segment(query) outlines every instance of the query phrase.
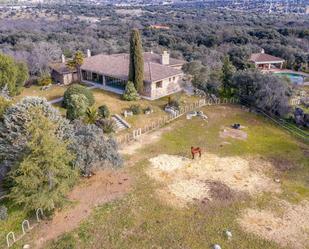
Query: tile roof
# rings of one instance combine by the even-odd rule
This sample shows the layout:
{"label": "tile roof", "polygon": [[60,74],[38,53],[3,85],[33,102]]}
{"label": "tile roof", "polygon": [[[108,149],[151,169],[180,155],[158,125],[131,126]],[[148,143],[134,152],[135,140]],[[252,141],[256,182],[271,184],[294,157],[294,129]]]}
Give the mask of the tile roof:
{"label": "tile roof", "polygon": [[249,60],[256,63],[267,62],[272,62],[276,61],[280,62],[284,62],[284,59],[267,54],[263,53],[253,53],[250,58]]}
{"label": "tile roof", "polygon": [[72,69],[67,66],[66,63],[56,62],[49,65],[49,67],[53,70],[59,73],[60,74],[64,74],[77,72],[77,70],[76,69]]}
{"label": "tile roof", "polygon": [[[109,76],[125,80],[129,79],[128,78],[129,60],[129,54],[118,54],[110,55],[100,54],[85,59],[83,64],[81,67],[82,70],[90,71]],[[185,63],[184,61],[174,59],[170,58],[171,66],[165,65],[160,64],[160,55],[149,53],[144,53],[144,80],[148,82],[152,82],[161,80],[170,77],[177,75],[182,74],[181,70],[171,67],[173,65],[181,65]]]}

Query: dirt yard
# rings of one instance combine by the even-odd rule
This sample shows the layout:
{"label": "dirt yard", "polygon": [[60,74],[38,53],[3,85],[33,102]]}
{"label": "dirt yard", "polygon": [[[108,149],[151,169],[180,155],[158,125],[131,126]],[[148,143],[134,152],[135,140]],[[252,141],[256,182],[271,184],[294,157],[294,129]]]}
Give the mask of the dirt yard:
{"label": "dirt yard", "polygon": [[[273,179],[265,175],[264,172],[268,172],[272,166],[267,162],[257,159],[245,159],[238,157],[219,157],[213,154],[207,153],[198,159],[193,160],[183,157],[163,154],[149,160],[151,165],[147,171],[147,174],[162,184],[162,188],[159,191],[160,198],[164,199],[175,206],[183,207],[197,200],[201,201],[210,200],[214,197],[220,198],[218,195],[235,192],[252,195],[264,192],[269,192],[280,193],[280,183],[276,183]],[[230,196],[227,196],[222,199],[228,199]]]}
{"label": "dirt yard", "polygon": [[111,201],[121,197],[130,190],[130,185],[131,181],[126,172],[120,171],[107,170],[99,172],[92,178],[86,180],[72,191],[68,199],[76,204],[74,206],[62,211],[56,213],[52,220],[53,221],[48,221],[42,224],[35,235],[35,243],[34,248],[42,248],[47,241],[57,238],[61,234],[68,232],[79,226],[80,222],[85,219],[91,214],[91,210],[97,206]]}
{"label": "dirt yard", "polygon": [[284,247],[296,249],[306,249],[309,244],[309,201],[304,201],[297,205],[293,205],[285,201],[280,201],[280,213],[270,210],[262,210],[248,209],[244,210],[242,215],[239,219],[239,223],[244,230],[250,233],[253,233],[259,236],[277,243]]}
{"label": "dirt yard", "polygon": [[246,140],[247,138],[247,133],[243,130],[246,128],[242,126],[238,129],[234,129],[230,127],[224,127],[220,132],[220,137],[224,139],[226,138],[230,138],[242,140]]}

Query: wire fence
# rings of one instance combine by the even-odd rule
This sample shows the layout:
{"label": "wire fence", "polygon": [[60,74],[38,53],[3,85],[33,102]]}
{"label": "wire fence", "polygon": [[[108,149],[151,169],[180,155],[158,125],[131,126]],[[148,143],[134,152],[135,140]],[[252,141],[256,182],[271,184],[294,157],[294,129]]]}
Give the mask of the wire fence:
{"label": "wire fence", "polygon": [[170,114],[155,121],[150,124],[143,127],[134,129],[131,133],[122,135],[116,137],[116,141],[121,145],[126,144],[130,142],[135,140],[142,135],[150,132],[160,128],[172,122],[187,113],[195,110],[202,107],[207,106],[217,105],[224,104],[234,104],[239,102],[238,99],[234,98],[229,99],[225,98],[222,99],[218,98],[203,98],[193,103],[186,105],[182,106],[175,114]]}

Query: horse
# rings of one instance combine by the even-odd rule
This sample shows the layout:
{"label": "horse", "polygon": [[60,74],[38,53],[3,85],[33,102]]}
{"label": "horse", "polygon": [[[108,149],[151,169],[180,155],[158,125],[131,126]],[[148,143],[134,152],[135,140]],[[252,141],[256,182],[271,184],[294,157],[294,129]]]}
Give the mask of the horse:
{"label": "horse", "polygon": [[203,156],[202,155],[202,151],[200,147],[194,148],[192,145],[191,149],[192,159],[195,159],[195,154],[199,154],[199,157]]}

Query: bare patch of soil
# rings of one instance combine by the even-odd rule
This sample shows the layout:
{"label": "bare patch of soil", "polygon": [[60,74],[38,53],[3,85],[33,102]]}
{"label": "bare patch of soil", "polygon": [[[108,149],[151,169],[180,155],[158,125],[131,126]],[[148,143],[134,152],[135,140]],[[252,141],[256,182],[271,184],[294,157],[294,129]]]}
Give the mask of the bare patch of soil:
{"label": "bare patch of soil", "polygon": [[240,129],[235,129],[228,127],[224,127],[220,132],[220,137],[224,139],[227,138],[231,138],[241,140],[246,140],[247,138],[247,134],[244,130],[243,132],[244,127],[241,126]]}
{"label": "bare patch of soil", "polygon": [[281,208],[284,212],[280,214],[270,210],[264,210],[246,209],[238,220],[241,227],[246,231],[250,233],[253,233],[268,240],[274,241],[283,247],[298,249],[303,249],[308,248],[309,244],[309,201],[304,201],[297,205],[291,204],[285,201],[281,201]]}
{"label": "bare patch of soil", "polygon": [[[171,200],[176,200],[175,206],[179,205],[183,206],[184,203],[188,203],[206,198],[211,201],[212,199],[222,201],[231,201],[236,193],[243,193],[253,195],[263,192],[274,192],[278,193],[281,191],[280,184],[276,183],[270,178],[265,175],[263,170],[268,171],[271,166],[266,162],[255,158],[249,159],[245,159],[238,157],[219,157],[216,155],[207,153],[203,155],[201,159],[193,160],[179,156],[167,155],[160,155],[154,158],[150,159],[151,166],[147,171],[148,175],[161,183],[163,187],[159,191],[159,195],[165,192],[163,199],[168,198],[168,203],[171,203]],[[177,198],[171,198],[172,195]]]}
{"label": "bare patch of soil", "polygon": [[51,221],[47,221],[40,225],[39,229],[35,235],[34,239],[35,243],[34,248],[42,248],[47,241],[54,239],[64,233],[72,230],[78,226],[82,220],[86,219],[90,214],[92,209],[97,206],[119,198],[129,191],[131,180],[127,173],[121,170],[117,171],[111,170],[105,170],[103,171],[99,171],[96,175],[89,179],[85,179],[83,183],[74,188],[74,190],[70,193],[69,198],[72,201],[77,203],[72,207],[67,210],[63,210],[55,214],[55,215]]}
{"label": "bare patch of soil", "polygon": [[296,165],[294,164],[290,161],[286,159],[278,158],[275,158],[271,159],[271,161],[274,166],[277,170],[281,172],[290,171],[290,170],[295,169]]}

